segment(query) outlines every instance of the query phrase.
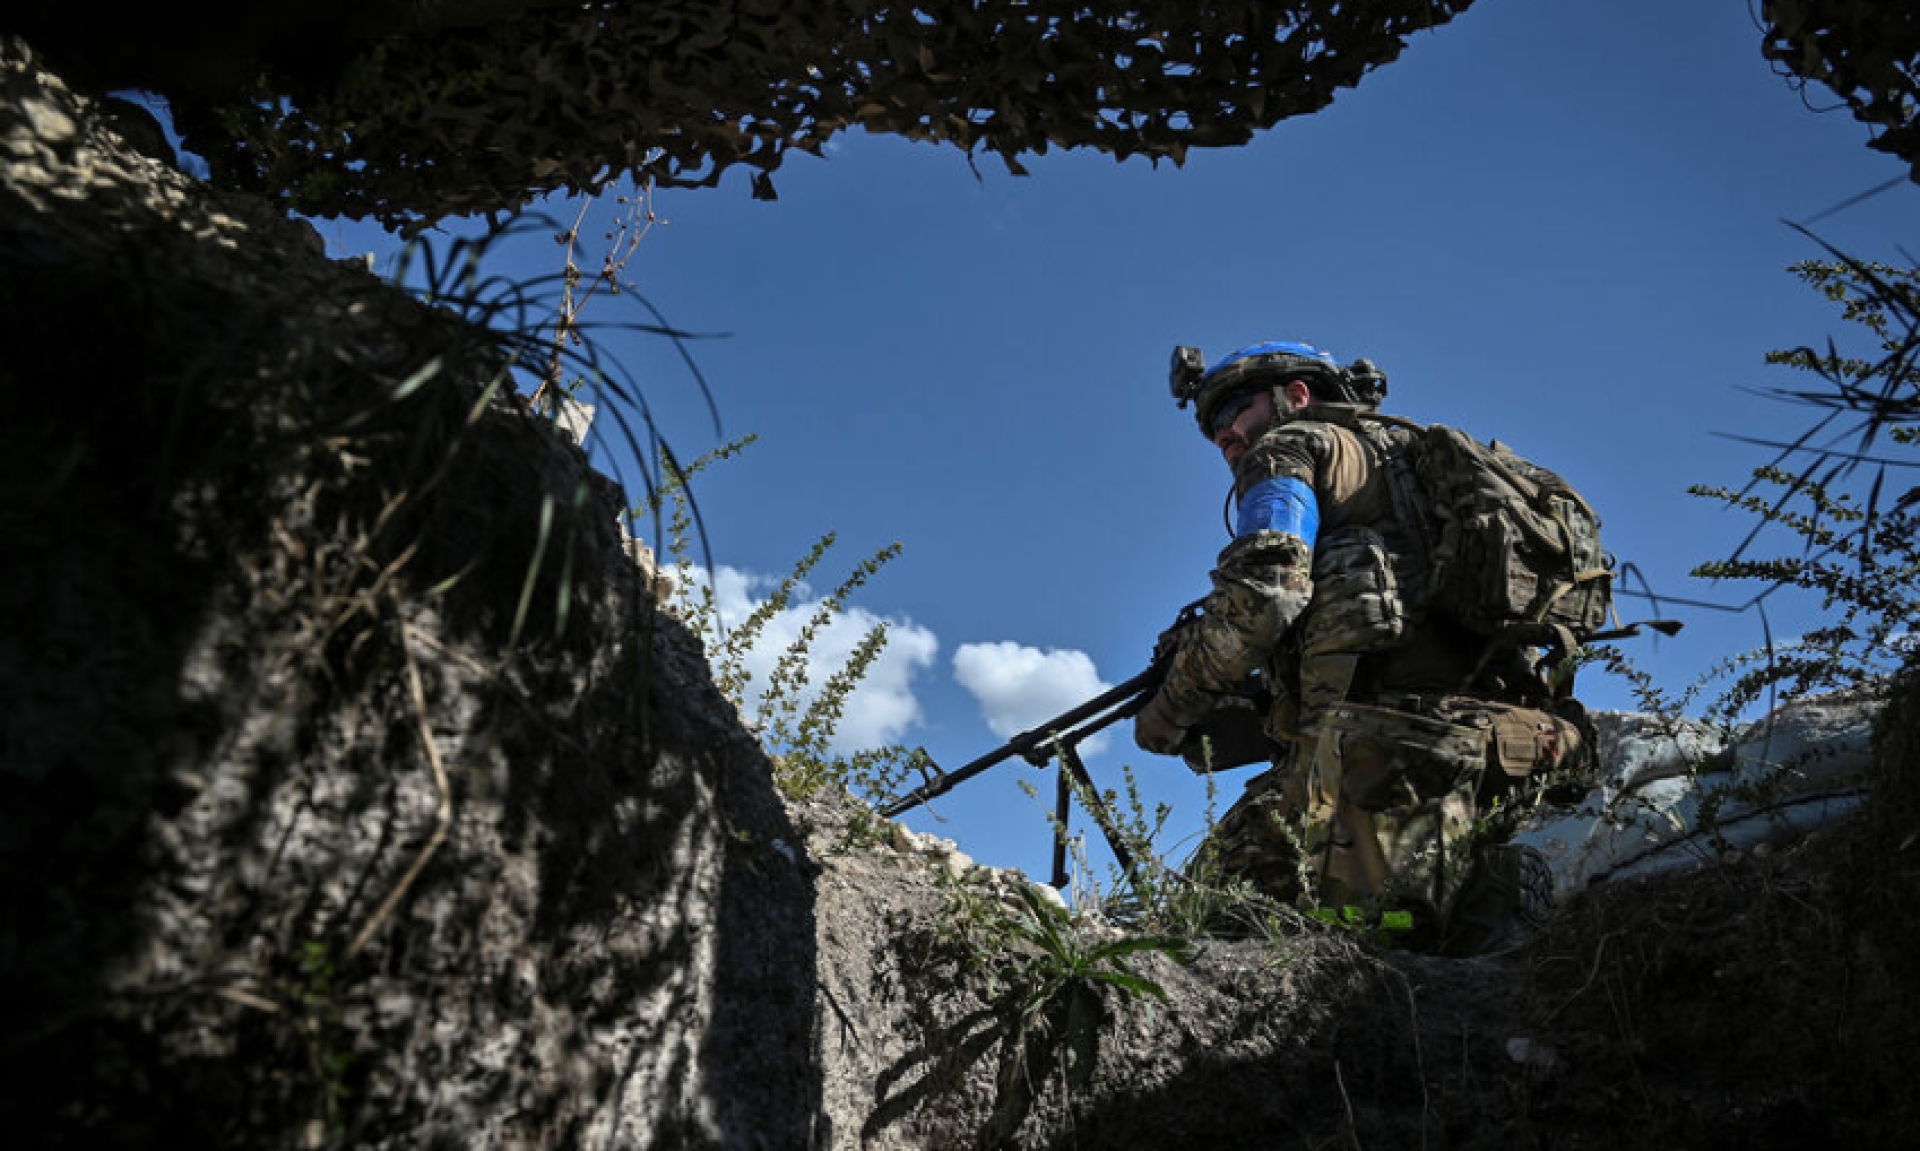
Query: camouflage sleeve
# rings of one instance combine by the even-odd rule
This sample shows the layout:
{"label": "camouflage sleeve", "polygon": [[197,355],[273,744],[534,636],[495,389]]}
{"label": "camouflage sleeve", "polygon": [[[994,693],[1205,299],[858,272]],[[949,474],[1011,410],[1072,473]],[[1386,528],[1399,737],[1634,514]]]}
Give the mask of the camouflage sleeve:
{"label": "camouflage sleeve", "polygon": [[1313,541],[1319,516],[1314,484],[1319,443],[1313,433],[1283,428],[1264,437],[1242,460],[1235,479],[1239,505],[1235,539],[1220,553],[1202,618],[1184,630],[1160,692],[1159,705],[1170,722],[1186,728],[1199,722],[1213,710],[1217,697],[1236,688],[1251,671],[1263,665],[1310,600]]}

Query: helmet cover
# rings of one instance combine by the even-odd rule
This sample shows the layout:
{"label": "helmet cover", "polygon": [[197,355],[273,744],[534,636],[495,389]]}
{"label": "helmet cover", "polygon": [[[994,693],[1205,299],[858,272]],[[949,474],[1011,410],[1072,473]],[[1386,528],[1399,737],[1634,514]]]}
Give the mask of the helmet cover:
{"label": "helmet cover", "polygon": [[1215,411],[1229,398],[1249,388],[1263,386],[1279,386],[1296,379],[1309,380],[1317,377],[1326,380],[1337,394],[1345,375],[1331,354],[1304,342],[1274,341],[1246,346],[1225,356],[1204,373],[1192,390],[1201,434],[1206,435]]}

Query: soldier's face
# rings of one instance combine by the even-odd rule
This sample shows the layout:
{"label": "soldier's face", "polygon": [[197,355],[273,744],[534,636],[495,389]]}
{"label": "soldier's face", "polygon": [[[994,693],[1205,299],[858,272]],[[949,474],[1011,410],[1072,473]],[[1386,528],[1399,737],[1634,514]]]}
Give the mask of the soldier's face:
{"label": "soldier's face", "polygon": [[1221,425],[1216,431],[1213,440],[1229,467],[1234,467],[1250,445],[1254,437],[1271,422],[1274,412],[1271,390],[1262,389],[1251,394],[1251,398],[1230,421]]}

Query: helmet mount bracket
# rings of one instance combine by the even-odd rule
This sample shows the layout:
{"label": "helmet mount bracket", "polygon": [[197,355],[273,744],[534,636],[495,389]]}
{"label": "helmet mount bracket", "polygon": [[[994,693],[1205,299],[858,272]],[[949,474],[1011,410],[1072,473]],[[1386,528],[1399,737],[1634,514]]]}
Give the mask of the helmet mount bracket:
{"label": "helmet mount bracket", "polygon": [[1174,349],[1169,375],[1169,385],[1178,407],[1183,409],[1198,396],[1201,382],[1207,371],[1203,354],[1199,348],[1191,346],[1179,346]]}

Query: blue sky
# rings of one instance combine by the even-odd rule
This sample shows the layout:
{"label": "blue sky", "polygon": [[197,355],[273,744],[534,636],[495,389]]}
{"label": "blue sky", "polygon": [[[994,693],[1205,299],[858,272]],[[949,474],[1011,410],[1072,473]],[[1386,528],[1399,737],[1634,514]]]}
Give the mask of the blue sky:
{"label": "blue sky", "polygon": [[[849,723],[959,766],[1020,727],[1138,671],[1178,607],[1201,594],[1223,532],[1224,465],[1166,396],[1165,363],[1175,343],[1217,354],[1263,339],[1303,339],[1389,371],[1391,411],[1501,439],[1568,476],[1600,510],[1608,547],[1670,594],[1731,601],[1745,591],[1701,586],[1685,573],[1737,541],[1749,524],[1683,492],[1688,483],[1738,483],[1765,454],[1714,434],[1790,435],[1806,414],[1740,390],[1781,380],[1762,353],[1843,334],[1834,310],[1782,269],[1820,251],[1781,221],[1805,218],[1901,174],[1844,111],[1816,114],[1767,66],[1743,2],[1485,0],[1317,115],[1281,124],[1241,149],[1192,153],[1184,169],[1055,152],[1018,179],[982,157],[977,178],[959,152],[855,134],[836,140],[825,163],[800,157],[777,175],[778,203],[751,202],[742,176],[716,191],[662,192],[630,276],[682,328],[731,334],[694,347],[723,414],[720,437],[675,352],[656,339],[615,343],[681,456],[754,431],[759,443],[699,481],[715,559],[738,606],[831,528],[842,538],[816,585],[896,538],[905,550],[855,602],[895,625],[896,649]],[[1011,781],[1050,779],[1013,764],[909,818],[989,863],[1045,873],[1045,816]],[[1920,244],[1920,190],[1907,183],[1817,224],[1821,236],[1856,255],[1894,262]],[[1632,649],[1643,664],[1676,686],[1761,637],[1756,619],[1687,611],[1685,634]],[[1122,736],[1089,763],[1104,784],[1132,762],[1148,795],[1176,805],[1169,845],[1201,826],[1204,790],[1177,762],[1139,755]],[[335,254],[391,251],[392,241],[367,226],[319,223]],[[557,271],[560,250],[541,238],[505,256],[508,274]],[[1596,707],[1628,706],[1623,687],[1591,674],[1581,692]],[[588,319],[642,318],[621,300],[600,300]],[[1775,631],[1792,634],[1814,617],[1782,607]],[[1224,807],[1251,769],[1219,776]]]}

